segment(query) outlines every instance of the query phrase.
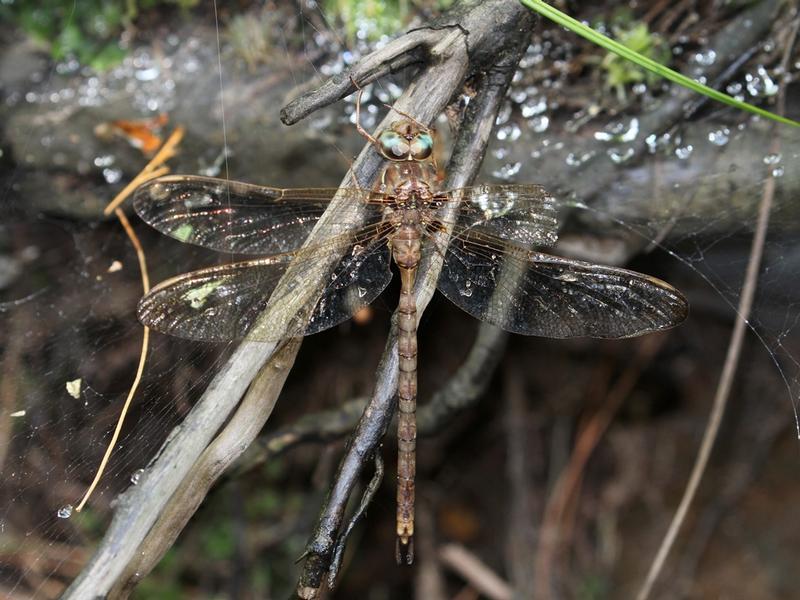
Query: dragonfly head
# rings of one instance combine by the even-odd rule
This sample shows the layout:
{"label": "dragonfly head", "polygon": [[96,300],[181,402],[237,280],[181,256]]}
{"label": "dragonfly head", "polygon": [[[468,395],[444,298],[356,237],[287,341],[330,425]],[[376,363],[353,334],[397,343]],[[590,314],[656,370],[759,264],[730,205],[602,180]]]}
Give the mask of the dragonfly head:
{"label": "dragonfly head", "polygon": [[410,120],[394,121],[389,128],[381,131],[377,138],[380,153],[387,159],[395,161],[424,161],[432,155],[433,147],[433,139],[429,130]]}

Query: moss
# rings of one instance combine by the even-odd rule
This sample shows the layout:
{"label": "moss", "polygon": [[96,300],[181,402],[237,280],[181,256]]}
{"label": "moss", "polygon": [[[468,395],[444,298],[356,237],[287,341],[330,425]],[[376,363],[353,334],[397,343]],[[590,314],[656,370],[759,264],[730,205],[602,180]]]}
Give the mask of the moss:
{"label": "moss", "polygon": [[196,5],[199,0],[82,0],[78,2],[71,0],[17,0],[10,3],[0,3],[0,19],[15,24],[50,53],[54,60],[74,59],[97,70],[105,70],[119,63],[125,57],[125,50],[120,43],[120,35],[133,21],[141,10],[149,10],[164,6],[177,6],[183,9]]}
{"label": "moss", "polygon": [[[616,40],[625,46],[661,64],[668,65],[671,54],[670,49],[658,34],[651,33],[646,23],[631,21],[625,16],[618,16],[611,27]],[[651,85],[658,81],[658,76],[643,69],[613,53],[608,53],[599,64],[604,72],[604,88],[614,91],[621,102],[625,100],[627,87],[633,84],[642,82]]]}
{"label": "moss", "polygon": [[359,35],[368,40],[376,40],[386,35],[394,35],[401,32],[410,21],[416,12],[426,11],[431,12],[441,12],[453,4],[453,0],[325,0],[323,4],[324,9],[344,26],[347,39],[351,45]]}

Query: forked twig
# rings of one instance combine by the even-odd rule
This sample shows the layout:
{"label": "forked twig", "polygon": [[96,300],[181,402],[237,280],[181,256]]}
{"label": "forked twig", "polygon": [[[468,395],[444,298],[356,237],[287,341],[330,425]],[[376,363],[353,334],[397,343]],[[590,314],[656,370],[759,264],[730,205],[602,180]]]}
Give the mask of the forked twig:
{"label": "forked twig", "polygon": [[[637,595],[637,600],[647,600],[658,577],[661,572],[698,489],[709,460],[727,405],[735,374],[737,370],[745,333],[749,325],[749,319],[757,286],[758,278],[775,193],[776,181],[771,172],[765,181],[743,287],[737,310],[737,315],[708,421],[699,451],[683,496],[640,590]],[[785,71],[800,24],[798,19],[786,48],[782,62]],[[774,126],[775,136],[769,152],[779,153],[781,143],[779,127]],[[785,85],[780,91],[776,110],[779,115],[785,112]]]}

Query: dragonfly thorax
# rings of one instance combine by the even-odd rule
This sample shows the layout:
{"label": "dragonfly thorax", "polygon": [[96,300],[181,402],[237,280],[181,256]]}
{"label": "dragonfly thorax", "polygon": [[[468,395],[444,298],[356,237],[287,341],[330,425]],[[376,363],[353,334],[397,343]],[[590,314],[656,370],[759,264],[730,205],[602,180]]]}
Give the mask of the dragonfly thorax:
{"label": "dragonfly thorax", "polygon": [[409,161],[390,163],[384,170],[381,179],[381,192],[398,196],[409,197],[413,194],[417,194],[420,198],[428,198],[432,196],[436,182],[436,172],[431,164]]}

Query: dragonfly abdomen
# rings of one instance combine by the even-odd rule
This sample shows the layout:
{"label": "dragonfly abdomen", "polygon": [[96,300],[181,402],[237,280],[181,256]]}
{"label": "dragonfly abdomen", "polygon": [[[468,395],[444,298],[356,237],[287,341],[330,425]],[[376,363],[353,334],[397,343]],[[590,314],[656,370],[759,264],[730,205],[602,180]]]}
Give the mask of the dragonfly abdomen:
{"label": "dragonfly abdomen", "polygon": [[392,240],[393,257],[400,271],[401,289],[397,316],[399,365],[398,388],[398,460],[397,483],[397,534],[398,538],[397,559],[400,563],[404,556],[409,565],[413,558],[413,538],[414,528],[416,423],[417,371],[417,310],[413,290],[415,278],[421,252],[421,243],[419,231],[415,225],[405,222],[398,229]]}

